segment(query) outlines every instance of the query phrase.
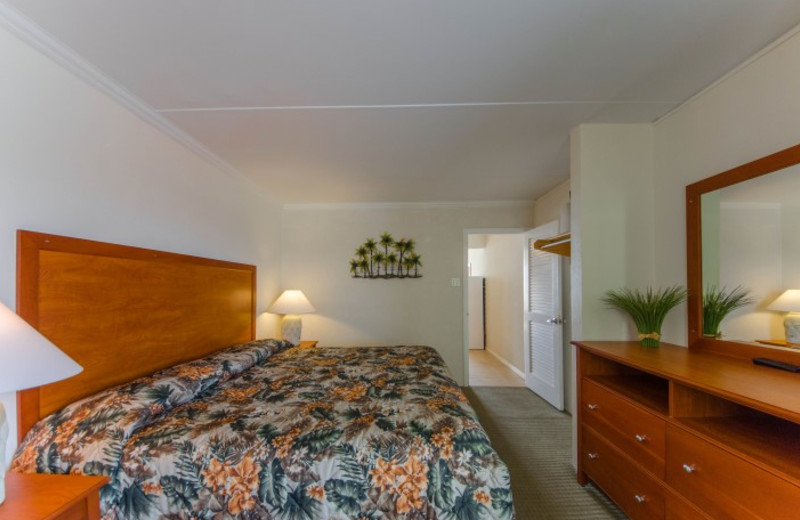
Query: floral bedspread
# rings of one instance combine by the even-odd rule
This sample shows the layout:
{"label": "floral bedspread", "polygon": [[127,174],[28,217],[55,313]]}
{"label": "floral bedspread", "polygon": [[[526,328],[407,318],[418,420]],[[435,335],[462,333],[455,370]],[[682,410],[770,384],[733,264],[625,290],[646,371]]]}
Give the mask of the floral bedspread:
{"label": "floral bedspread", "polygon": [[496,454],[465,397],[447,373],[443,360],[433,348],[416,346],[347,348],[289,348],[282,342],[267,339],[232,348],[194,362],[180,365],[71,405],[37,424],[19,447],[11,471],[108,475],[112,481],[100,492],[104,520],[274,519],[287,520],[337,519],[440,519],[445,520],[514,519],[508,470]]}

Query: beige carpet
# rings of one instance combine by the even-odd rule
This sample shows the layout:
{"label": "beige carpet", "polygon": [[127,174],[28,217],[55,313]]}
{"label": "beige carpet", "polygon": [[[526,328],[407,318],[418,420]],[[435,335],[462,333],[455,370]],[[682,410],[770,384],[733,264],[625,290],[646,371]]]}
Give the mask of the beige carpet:
{"label": "beige carpet", "polygon": [[584,488],[578,484],[571,463],[571,418],[557,411],[526,388],[501,387],[471,387],[464,390],[491,439],[493,445],[510,470],[517,520],[607,520],[627,518],[601,493],[591,485]]}

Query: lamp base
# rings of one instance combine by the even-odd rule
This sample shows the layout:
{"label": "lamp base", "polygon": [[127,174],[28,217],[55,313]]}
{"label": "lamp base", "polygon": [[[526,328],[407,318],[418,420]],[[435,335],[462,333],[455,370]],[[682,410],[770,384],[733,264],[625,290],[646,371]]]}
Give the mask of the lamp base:
{"label": "lamp base", "polygon": [[5,485],[6,463],[5,459],[7,439],[9,433],[5,410],[5,409],[1,401],[0,404],[0,505],[5,501]]}
{"label": "lamp base", "polygon": [[787,314],[784,320],[784,324],[786,339],[787,343],[800,344],[800,313],[794,312]]}
{"label": "lamp base", "polygon": [[282,320],[282,338],[296,346],[300,343],[301,339],[302,321],[301,317],[298,315],[285,315]]}

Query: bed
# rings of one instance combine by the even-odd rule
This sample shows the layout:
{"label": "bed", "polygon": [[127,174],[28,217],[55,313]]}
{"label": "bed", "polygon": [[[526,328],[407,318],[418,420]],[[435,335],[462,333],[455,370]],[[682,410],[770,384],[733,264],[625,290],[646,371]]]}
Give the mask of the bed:
{"label": "bed", "polygon": [[[256,519],[513,519],[514,513],[507,468],[493,450],[471,407],[434,349],[422,346],[342,348],[298,348],[278,340],[254,340],[255,267],[21,231],[19,236],[18,301],[19,313],[87,369],[81,376],[20,394],[18,410],[21,440],[10,471],[106,475],[111,482],[101,490],[101,507],[105,520],[227,518]],[[212,326],[185,319],[194,311],[208,316]],[[110,283],[121,296],[103,299]],[[170,285],[168,296],[161,295],[162,285]]]}

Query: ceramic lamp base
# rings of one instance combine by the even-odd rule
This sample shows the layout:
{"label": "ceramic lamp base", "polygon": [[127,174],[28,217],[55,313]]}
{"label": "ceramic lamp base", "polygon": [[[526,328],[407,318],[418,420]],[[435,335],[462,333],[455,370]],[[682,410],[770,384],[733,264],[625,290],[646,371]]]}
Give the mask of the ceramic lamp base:
{"label": "ceramic lamp base", "polygon": [[300,315],[285,315],[282,320],[282,338],[296,346],[300,343],[301,339],[302,321]]}
{"label": "ceramic lamp base", "polygon": [[784,324],[786,339],[787,343],[800,344],[800,313],[794,312],[787,314],[784,320]]}
{"label": "ceramic lamp base", "polygon": [[9,433],[5,410],[1,401],[0,403],[0,505],[5,501],[5,485],[6,463],[5,459],[8,431]]}

